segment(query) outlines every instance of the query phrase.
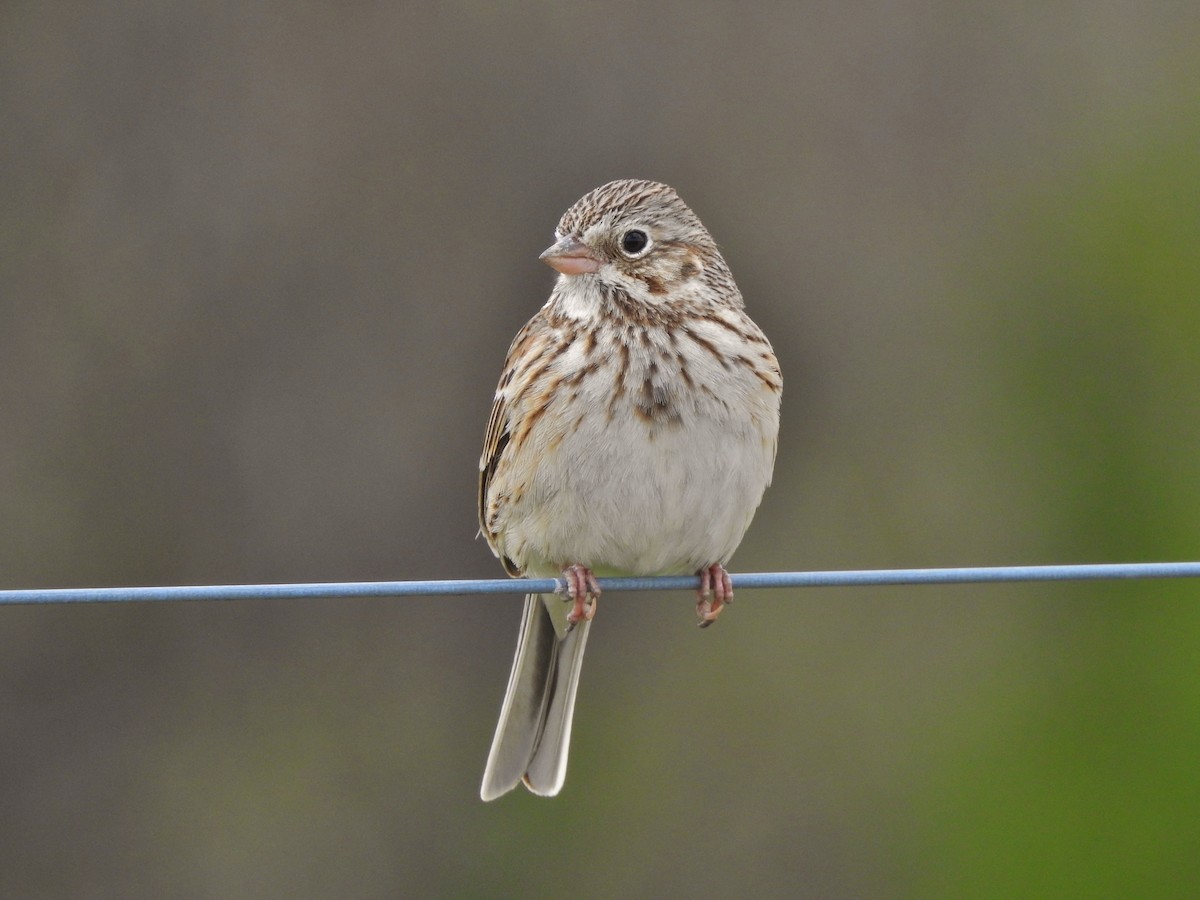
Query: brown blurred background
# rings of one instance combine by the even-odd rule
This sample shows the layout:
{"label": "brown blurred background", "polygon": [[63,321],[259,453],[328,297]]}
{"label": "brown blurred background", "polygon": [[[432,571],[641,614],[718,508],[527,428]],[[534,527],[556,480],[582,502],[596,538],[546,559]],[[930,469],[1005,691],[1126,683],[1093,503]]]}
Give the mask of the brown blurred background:
{"label": "brown blurred background", "polygon": [[[1193,3],[781,4],[46,4],[17,1],[0,7],[0,587],[499,577],[500,569],[475,533],[475,469],[490,399],[510,337],[546,298],[553,274],[536,260],[561,212],[586,190],[618,176],[671,182],[713,231],[784,367],[784,422],[775,482],[734,564],[740,571],[1200,558],[1200,8]],[[0,608],[0,894],[7,897],[760,896],[1193,896],[1200,885],[1200,587],[1186,582],[748,592],[714,630],[698,632],[687,593],[607,597],[590,644],[566,791],[552,802],[520,794],[484,806],[476,795],[518,628],[519,597]]]}

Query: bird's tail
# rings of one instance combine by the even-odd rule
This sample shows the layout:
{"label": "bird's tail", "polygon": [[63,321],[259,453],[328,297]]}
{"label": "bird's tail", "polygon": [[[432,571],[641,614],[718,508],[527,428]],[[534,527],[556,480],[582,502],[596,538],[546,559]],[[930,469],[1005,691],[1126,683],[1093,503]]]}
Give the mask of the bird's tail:
{"label": "bird's tail", "polygon": [[590,621],[584,620],[572,627],[565,620],[571,603],[558,595],[527,595],[517,648],[499,720],[485,770],[481,791],[482,800],[490,801],[513,789],[521,780],[535,795],[554,796],[561,790],[565,777],[574,705]]}

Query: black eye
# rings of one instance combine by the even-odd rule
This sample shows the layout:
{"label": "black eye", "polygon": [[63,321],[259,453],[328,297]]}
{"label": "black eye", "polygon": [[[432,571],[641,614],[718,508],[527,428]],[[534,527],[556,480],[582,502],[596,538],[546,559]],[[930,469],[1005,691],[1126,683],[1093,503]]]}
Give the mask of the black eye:
{"label": "black eye", "polygon": [[642,252],[649,245],[649,239],[645,232],[640,230],[635,229],[626,232],[621,239],[621,249],[627,255],[634,256]]}

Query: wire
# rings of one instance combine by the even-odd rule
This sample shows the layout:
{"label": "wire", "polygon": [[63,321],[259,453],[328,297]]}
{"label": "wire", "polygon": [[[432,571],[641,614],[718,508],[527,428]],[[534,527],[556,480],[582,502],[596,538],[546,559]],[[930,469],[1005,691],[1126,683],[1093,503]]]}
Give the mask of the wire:
{"label": "wire", "polygon": [[[410,596],[521,593],[562,593],[565,587],[560,579],[491,579],[483,580],[457,580],[132,587],[0,590],[0,605],[237,600],[390,598]],[[734,589],[982,583],[1094,580],[1200,578],[1200,562],[1141,563],[824,571],[732,574]],[[694,590],[700,585],[697,576],[599,578],[601,589],[619,591]]]}

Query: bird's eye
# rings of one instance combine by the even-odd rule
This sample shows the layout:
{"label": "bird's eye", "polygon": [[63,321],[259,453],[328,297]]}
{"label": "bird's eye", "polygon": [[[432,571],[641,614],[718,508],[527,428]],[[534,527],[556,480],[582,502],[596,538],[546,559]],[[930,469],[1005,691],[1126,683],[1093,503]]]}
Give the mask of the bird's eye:
{"label": "bird's eye", "polygon": [[650,242],[649,238],[645,232],[637,229],[628,231],[622,236],[621,243],[621,249],[627,256],[634,257],[639,255],[648,247]]}

